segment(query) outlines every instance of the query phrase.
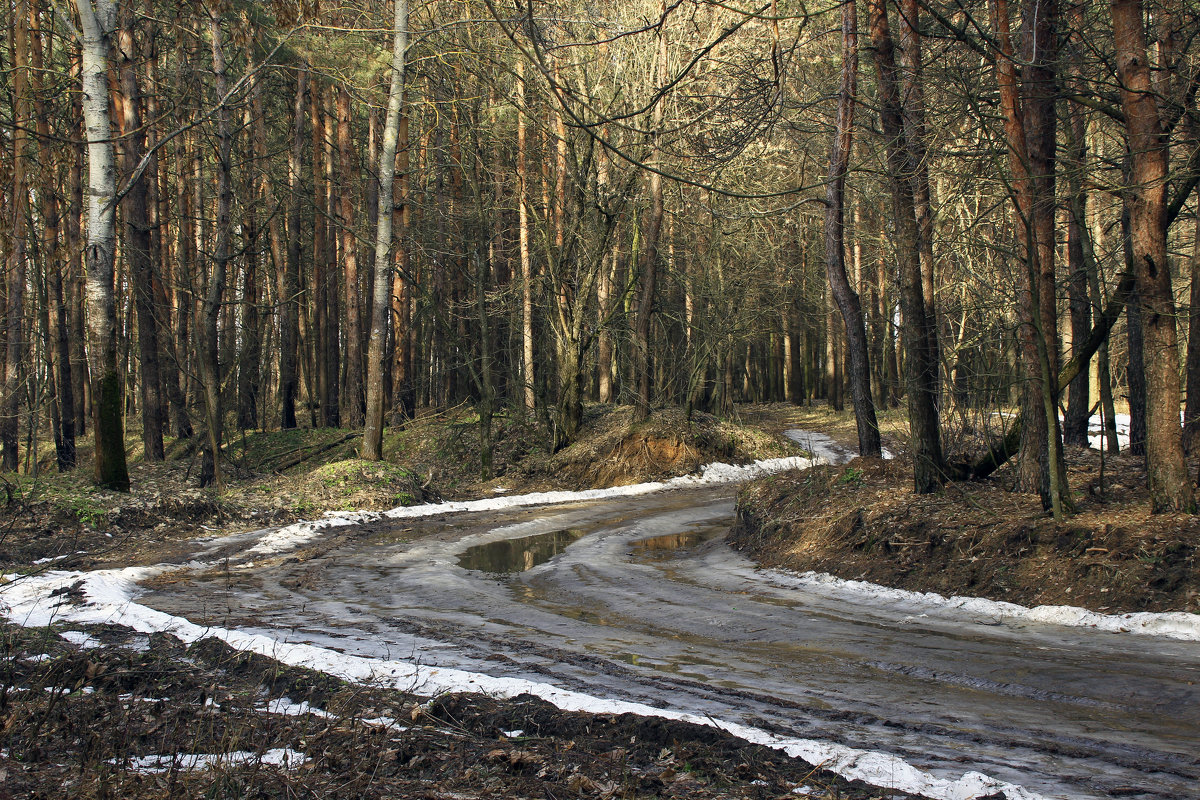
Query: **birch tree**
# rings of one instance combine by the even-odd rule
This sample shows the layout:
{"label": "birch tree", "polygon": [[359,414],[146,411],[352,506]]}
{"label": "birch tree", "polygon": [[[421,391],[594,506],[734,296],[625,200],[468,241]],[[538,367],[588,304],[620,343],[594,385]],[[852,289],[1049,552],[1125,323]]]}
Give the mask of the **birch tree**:
{"label": "birch tree", "polygon": [[378,460],[382,458],[384,395],[385,348],[389,321],[392,282],[390,252],[392,241],[393,208],[392,203],[397,149],[399,138],[408,42],[408,0],[395,0],[392,69],[387,108],[378,168],[379,188],[374,259],[374,285],[368,359],[366,414],[362,453],[364,459]]}
{"label": "birch tree", "polygon": [[113,0],[74,0],[80,22],[78,34],[82,53],[82,107],[87,140],[88,164],[86,263],[87,318],[95,443],[95,482],[102,487],[127,492],[130,486],[124,446],[122,411],[122,382],[117,360],[117,320],[113,286],[116,248],[115,222],[117,178],[108,86],[108,56],[117,22],[117,6]]}

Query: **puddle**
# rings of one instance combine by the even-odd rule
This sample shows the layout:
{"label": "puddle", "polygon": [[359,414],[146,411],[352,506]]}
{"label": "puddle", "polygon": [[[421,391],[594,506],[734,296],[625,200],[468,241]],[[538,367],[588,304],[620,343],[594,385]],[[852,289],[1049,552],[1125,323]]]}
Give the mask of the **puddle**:
{"label": "puddle", "polygon": [[567,546],[583,536],[585,531],[568,529],[536,535],[487,543],[470,547],[459,557],[458,564],[462,568],[496,574],[513,574],[526,571],[547,561],[565,550]]}
{"label": "puddle", "polygon": [[676,551],[692,547],[713,537],[713,531],[695,530],[664,535],[638,540],[632,543],[631,553],[635,558],[652,560],[663,558]]}

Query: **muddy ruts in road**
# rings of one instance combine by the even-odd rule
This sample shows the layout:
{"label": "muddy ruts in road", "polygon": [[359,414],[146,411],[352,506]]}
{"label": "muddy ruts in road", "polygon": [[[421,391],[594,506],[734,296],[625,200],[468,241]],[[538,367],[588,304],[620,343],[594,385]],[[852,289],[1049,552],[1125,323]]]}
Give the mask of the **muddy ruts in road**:
{"label": "muddy ruts in road", "polygon": [[[732,488],[706,488],[548,508],[453,516],[375,528],[371,536],[346,535],[311,559],[222,570],[164,587],[141,601],[191,619],[244,627],[359,654],[409,658],[428,664],[536,680],[597,695],[692,711],[786,735],[836,741],[855,747],[885,751],[947,778],[978,771],[1052,797],[1186,798],[1200,781],[1195,742],[1200,741],[1199,648],[1193,643],[968,616],[926,605],[886,604],[797,583],[778,573],[760,572],[722,543],[733,516]],[[469,548],[490,545],[491,562]]]}

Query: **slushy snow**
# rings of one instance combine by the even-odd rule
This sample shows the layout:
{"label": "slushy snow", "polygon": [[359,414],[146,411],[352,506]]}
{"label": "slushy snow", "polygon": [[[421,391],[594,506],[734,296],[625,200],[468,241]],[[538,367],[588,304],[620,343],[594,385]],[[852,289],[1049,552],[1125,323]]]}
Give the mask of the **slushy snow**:
{"label": "slushy snow", "polygon": [[[128,758],[127,762],[131,771],[144,774],[158,774],[168,772],[173,768],[181,771],[202,770],[217,766],[233,766],[244,763],[259,763],[293,769],[305,763],[307,759],[304,754],[288,748],[275,748],[259,753],[244,751],[237,751],[215,754],[195,754],[153,755]],[[121,764],[119,759],[110,759],[109,764]]]}
{"label": "slushy snow", "polygon": [[[169,632],[188,644],[210,636],[220,639],[235,649],[265,655],[287,665],[314,669],[349,681],[392,688],[428,696],[459,692],[480,693],[499,698],[511,698],[528,692],[564,710],[613,715],[627,713],[686,722],[722,730],[748,742],[764,745],[830,770],[850,780],[859,779],[877,786],[924,795],[939,800],[966,800],[1001,791],[1011,800],[1043,800],[1039,793],[971,771],[954,780],[937,777],[893,755],[817,740],[781,736],[750,726],[672,709],[658,708],[640,703],[600,698],[538,682],[512,678],[501,678],[454,669],[430,667],[407,661],[368,658],[338,652],[308,644],[283,642],[267,636],[216,627],[205,627],[134,602],[138,582],[165,568],[132,567],[83,573],[61,571],[15,579],[0,588],[0,609],[9,620],[27,626],[43,626],[57,623],[122,625],[143,633]],[[258,754],[152,756],[132,762],[137,769],[161,771],[175,764],[182,768],[203,768],[235,758],[259,759]],[[79,606],[52,593],[81,581],[85,602]],[[261,756],[291,767],[305,756],[293,751],[269,751]]]}
{"label": "slushy snow", "polygon": [[1070,627],[1085,627],[1110,632],[1160,636],[1179,640],[1200,641],[1200,615],[1186,612],[1146,612],[1115,614],[1104,614],[1073,606],[1051,605],[1028,607],[1008,602],[976,597],[960,596],[947,597],[933,592],[918,592],[887,587],[863,581],[841,579],[827,573],[807,572],[799,574],[773,569],[759,572],[778,585],[793,586],[826,594],[835,592],[879,605],[915,605],[919,607],[960,610],[963,616],[997,617]]}

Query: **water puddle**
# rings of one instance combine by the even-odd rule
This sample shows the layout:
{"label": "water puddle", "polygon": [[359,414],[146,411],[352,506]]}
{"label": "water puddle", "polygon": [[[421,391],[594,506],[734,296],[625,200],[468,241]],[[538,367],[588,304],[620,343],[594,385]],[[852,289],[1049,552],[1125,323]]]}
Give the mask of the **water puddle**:
{"label": "water puddle", "polygon": [[529,570],[547,561],[564,551],[566,547],[584,535],[585,531],[570,529],[498,541],[469,547],[459,558],[458,567],[495,574],[514,574]]}
{"label": "water puddle", "polygon": [[657,536],[632,542],[631,554],[638,560],[656,560],[664,558],[679,550],[687,549],[711,539],[716,534],[711,530],[693,530]]}

